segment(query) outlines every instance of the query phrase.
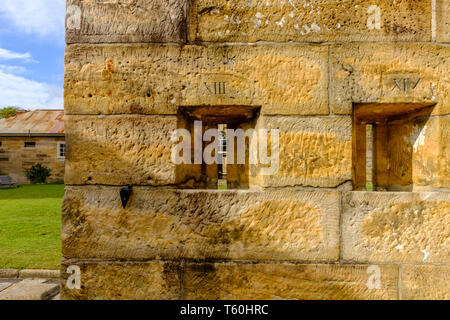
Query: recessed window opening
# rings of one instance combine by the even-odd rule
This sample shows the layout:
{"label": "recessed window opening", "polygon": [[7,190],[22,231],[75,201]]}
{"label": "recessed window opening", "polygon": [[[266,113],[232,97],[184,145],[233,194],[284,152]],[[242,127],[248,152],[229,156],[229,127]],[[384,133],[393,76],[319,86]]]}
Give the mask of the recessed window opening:
{"label": "recessed window opening", "polygon": [[423,103],[397,103],[393,104],[383,103],[362,103],[353,105],[353,147],[352,158],[353,186],[354,190],[377,191],[413,191],[413,175],[415,163],[420,160],[420,155],[414,146],[418,139],[425,140],[423,135],[426,131],[426,124],[435,104]]}
{"label": "recessed window opening", "polygon": [[25,142],[24,145],[25,148],[35,148],[36,146],[36,142]]}
{"label": "recessed window opening", "polygon": [[[180,107],[178,114],[178,128],[187,130],[192,138],[190,156],[192,160],[190,164],[178,164],[176,170],[176,178],[181,188],[200,189],[217,189],[221,190],[232,189],[248,189],[250,173],[249,156],[250,137],[237,137],[237,130],[245,135],[254,128],[259,115],[260,107],[248,106],[199,106],[197,107]],[[203,161],[200,165],[195,158],[196,141],[198,146],[198,140],[204,138],[209,129],[216,130],[216,135],[209,141],[203,140],[200,144],[203,148],[202,152],[207,152],[214,150],[211,154],[215,160],[213,164]],[[234,132],[235,136],[229,136],[229,132]],[[238,145],[240,146],[239,151],[243,154],[238,154]],[[211,144],[215,145],[215,148],[211,148]],[[245,157],[245,164],[241,161]]]}

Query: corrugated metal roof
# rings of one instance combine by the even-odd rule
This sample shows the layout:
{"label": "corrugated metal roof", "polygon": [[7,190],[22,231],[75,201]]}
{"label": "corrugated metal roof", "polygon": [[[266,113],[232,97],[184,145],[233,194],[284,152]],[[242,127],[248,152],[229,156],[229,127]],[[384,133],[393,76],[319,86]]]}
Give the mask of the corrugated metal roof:
{"label": "corrugated metal roof", "polygon": [[14,116],[4,119],[0,119],[0,134],[59,134],[64,133],[64,124],[63,120],[64,114],[64,110],[34,110],[20,113]]}

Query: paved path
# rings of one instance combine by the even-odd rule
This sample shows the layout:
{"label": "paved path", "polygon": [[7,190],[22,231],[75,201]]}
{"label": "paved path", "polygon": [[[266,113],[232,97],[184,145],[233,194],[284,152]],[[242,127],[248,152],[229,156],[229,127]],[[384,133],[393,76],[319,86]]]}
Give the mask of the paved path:
{"label": "paved path", "polygon": [[38,278],[30,279],[16,279],[0,279],[0,300],[59,300],[59,296],[60,284],[59,280],[53,279]]}

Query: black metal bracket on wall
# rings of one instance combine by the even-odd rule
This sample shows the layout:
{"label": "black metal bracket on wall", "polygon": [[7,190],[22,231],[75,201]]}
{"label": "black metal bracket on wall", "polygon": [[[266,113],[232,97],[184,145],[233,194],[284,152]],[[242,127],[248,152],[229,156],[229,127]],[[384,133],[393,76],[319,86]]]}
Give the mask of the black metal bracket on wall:
{"label": "black metal bracket on wall", "polygon": [[120,192],[120,196],[123,208],[125,208],[130,198],[132,190],[132,187],[130,186],[123,186]]}

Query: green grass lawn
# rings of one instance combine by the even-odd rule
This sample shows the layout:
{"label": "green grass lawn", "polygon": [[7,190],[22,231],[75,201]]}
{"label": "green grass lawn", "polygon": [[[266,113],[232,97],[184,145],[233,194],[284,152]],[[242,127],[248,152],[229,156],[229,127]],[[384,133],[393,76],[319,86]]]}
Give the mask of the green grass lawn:
{"label": "green grass lawn", "polygon": [[25,185],[18,188],[0,189],[0,268],[33,269],[59,269],[61,257],[61,203],[64,192],[64,184],[48,184],[46,185]]}

